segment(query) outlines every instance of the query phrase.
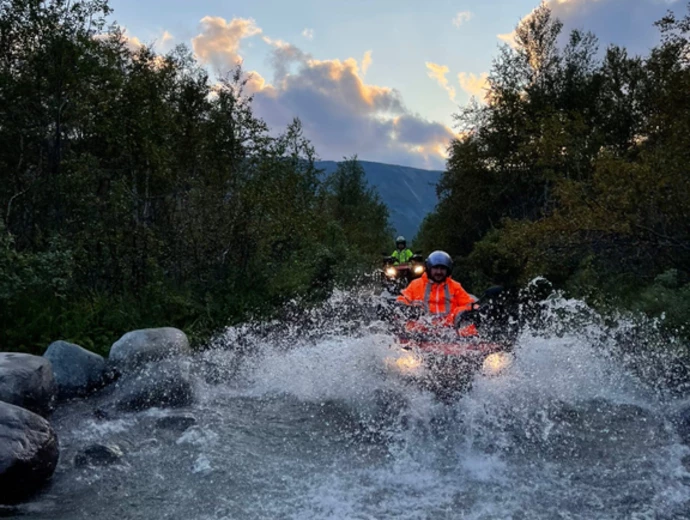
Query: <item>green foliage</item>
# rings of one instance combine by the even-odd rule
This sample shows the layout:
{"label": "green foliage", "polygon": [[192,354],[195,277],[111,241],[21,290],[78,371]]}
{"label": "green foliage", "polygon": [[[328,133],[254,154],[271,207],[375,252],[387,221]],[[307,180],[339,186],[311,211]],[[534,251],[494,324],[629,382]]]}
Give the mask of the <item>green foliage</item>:
{"label": "green foliage", "polygon": [[690,314],[690,283],[681,283],[682,275],[676,269],[669,269],[655,278],[654,283],[643,290],[638,303],[638,307],[651,314],[658,316],[664,315],[671,327],[678,328],[689,325],[687,319]]}
{"label": "green foliage", "polygon": [[426,248],[444,247],[458,256],[458,274],[470,284],[500,283],[521,286],[535,276],[545,276],[557,286],[599,302],[609,299],[657,315],[665,309],[670,326],[690,325],[686,286],[670,287],[665,281],[671,272],[690,273],[690,96],[690,14],[679,20],[670,14],[658,23],[663,41],[644,58],[629,56],[626,50],[612,45],[600,58],[595,36],[575,31],[563,47],[558,44],[562,24],[553,18],[546,3],[516,29],[515,48],[505,46],[493,65],[485,104],[471,104],[455,116],[463,135],[452,143],[447,168],[438,187],[440,201],[435,212],[424,220],[419,239]]}
{"label": "green foliage", "polygon": [[[392,232],[388,224],[388,209],[373,188],[367,186],[364,169],[357,161],[356,156],[338,164],[337,170],[326,180],[326,210],[342,230],[345,242],[355,251],[360,251],[371,259],[376,257],[384,249],[388,248]],[[349,261],[358,260],[352,256]]]}
{"label": "green foliage", "polygon": [[243,93],[247,78],[239,67],[214,86],[184,46],[162,57],[146,46],[132,53],[119,27],[105,28],[110,9],[104,0],[0,0],[0,235],[0,292],[2,349],[41,352],[52,340],[68,339],[102,352],[121,334],[137,327],[173,325],[200,339],[216,329],[250,314],[273,312],[290,298],[324,298],[336,282],[344,282],[370,263],[373,250],[387,232],[387,213],[374,192],[365,186],[362,168],[353,158],[328,181],[315,166],[316,153],[304,136],[298,119],[277,136],[252,111],[251,98]]}

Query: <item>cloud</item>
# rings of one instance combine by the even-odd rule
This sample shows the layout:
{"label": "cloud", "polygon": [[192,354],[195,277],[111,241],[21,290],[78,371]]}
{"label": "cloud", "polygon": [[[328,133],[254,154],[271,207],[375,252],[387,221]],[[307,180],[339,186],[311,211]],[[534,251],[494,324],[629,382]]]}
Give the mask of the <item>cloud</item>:
{"label": "cloud", "polygon": [[124,27],[120,27],[121,31],[120,33],[106,33],[96,34],[93,38],[99,41],[118,41],[122,43],[131,54],[137,54],[140,49],[146,45],[137,37],[129,35],[127,29]]}
{"label": "cloud", "polygon": [[214,67],[215,71],[222,74],[233,68],[242,61],[239,52],[241,40],[261,33],[261,29],[250,19],[235,18],[229,22],[220,17],[205,16],[200,22],[200,34],[192,39],[192,47],[197,58],[202,64],[209,64]]}
{"label": "cloud", "polygon": [[399,143],[419,149],[426,149],[428,153],[438,153],[443,155],[451,138],[455,137],[452,131],[443,124],[435,122],[430,122],[417,116],[410,114],[406,114],[393,119],[393,126],[394,135]]}
{"label": "cloud", "polygon": [[275,88],[269,83],[256,71],[251,71],[246,74],[246,83],[244,87],[246,94],[251,95],[261,92],[262,96],[275,97]]}
{"label": "cloud", "polygon": [[102,41],[115,40],[122,42],[130,53],[135,54],[145,45],[138,37],[129,35],[127,29],[124,27],[120,27],[121,33],[104,33],[95,35],[93,39]]}
{"label": "cloud", "polygon": [[362,70],[362,75],[365,75],[372,63],[372,52],[371,50],[367,50],[364,55],[361,66]]}
{"label": "cloud", "polygon": [[[291,43],[264,35],[260,39],[269,46],[268,64],[272,74],[270,80],[255,71],[247,72],[245,92],[253,97],[254,112],[276,132],[280,131],[296,117],[301,120],[305,135],[311,141],[320,157],[335,160],[356,154],[362,159],[434,169],[443,168],[449,143],[455,135],[451,129],[440,123],[426,120],[406,108],[399,90],[366,82],[363,77],[372,65],[372,50],[367,50],[359,63],[355,58],[320,60]],[[194,52],[201,63],[224,72],[241,62],[240,49],[241,40],[263,33],[253,20],[237,18],[228,22],[222,18],[206,17],[201,20],[201,33],[192,40]],[[437,81],[445,80],[445,88],[450,92],[455,90],[447,82],[441,66],[430,64],[434,67],[439,67]]]}
{"label": "cloud", "polygon": [[450,69],[446,66],[430,62],[426,62],[425,64],[428,70],[428,76],[433,79],[443,88],[447,91],[451,100],[455,101],[456,92],[454,88],[450,85],[446,76]]}
{"label": "cloud", "polygon": [[270,55],[269,61],[274,71],[274,80],[277,81],[288,75],[291,66],[296,63],[301,63],[311,59],[311,55],[304,52],[294,45],[281,40],[274,40],[264,35],[263,40],[273,48]]}
{"label": "cloud", "polygon": [[472,96],[476,96],[483,100],[488,90],[488,73],[482,73],[478,76],[472,73],[467,73],[463,72],[458,74],[458,80],[462,89]]}
{"label": "cloud", "polygon": [[[146,43],[136,36],[130,35],[126,27],[120,26],[119,40],[123,43],[129,52],[136,55],[143,47],[147,46],[159,53],[164,53],[172,49],[175,37],[167,31],[164,31],[150,43]],[[94,36],[94,39],[104,41],[116,37],[117,33],[102,33]],[[162,63],[163,57],[159,56],[158,62]]]}
{"label": "cloud", "polygon": [[[409,111],[404,104],[401,94],[395,89],[366,83],[363,79],[367,53],[361,64],[354,59],[315,60],[292,45],[294,52],[289,53],[289,59],[296,68],[295,72],[282,75],[282,69],[276,72],[277,81],[270,85],[259,73],[252,72],[246,89],[254,95],[254,112],[276,130],[282,128],[295,117],[300,117],[306,136],[311,140],[321,158],[337,160],[356,153],[362,159],[430,168],[443,168],[447,146],[455,134],[447,127],[437,122],[429,121]],[[285,63],[273,62],[279,68]],[[280,48],[274,44],[274,52]]]}
{"label": "cloud", "polygon": [[302,36],[309,40],[312,40],[314,36],[314,29],[309,28],[305,28],[302,32]]}
{"label": "cloud", "polygon": [[168,31],[166,29],[156,41],[156,46],[159,51],[163,53],[170,51],[174,46],[175,37]]}
{"label": "cloud", "polygon": [[454,26],[459,27],[464,23],[472,19],[473,15],[470,11],[460,11],[462,12],[458,12],[452,22]]}
{"label": "cloud", "polygon": [[497,37],[499,40],[513,48],[517,47],[516,41],[515,43],[516,31],[514,30],[508,33],[498,34]]}
{"label": "cloud", "polygon": [[[635,54],[645,54],[659,41],[658,30],[652,25],[670,9],[680,14],[685,4],[679,0],[550,0],[546,3],[551,9],[554,16],[564,22],[564,32],[567,36],[574,28],[592,32],[599,38],[602,49],[611,44],[623,46]],[[510,45],[514,32],[497,36]],[[522,19],[529,19],[531,12]]]}

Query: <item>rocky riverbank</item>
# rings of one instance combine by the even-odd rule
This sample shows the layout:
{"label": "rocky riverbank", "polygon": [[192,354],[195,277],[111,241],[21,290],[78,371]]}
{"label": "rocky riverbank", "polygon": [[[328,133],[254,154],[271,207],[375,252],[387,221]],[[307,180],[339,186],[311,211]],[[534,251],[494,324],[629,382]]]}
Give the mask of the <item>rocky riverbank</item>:
{"label": "rocky riverbank", "polygon": [[[0,447],[0,504],[8,505],[20,503],[39,491],[51,478],[60,458],[59,441],[50,422],[51,414],[60,403],[70,399],[85,398],[96,393],[107,393],[107,398],[95,413],[105,415],[111,410],[135,411],[153,407],[170,407],[185,406],[193,402],[194,396],[186,361],[191,353],[188,339],[182,331],[174,328],[156,328],[129,332],[112,345],[107,359],[72,343],[57,341],[51,344],[42,357],[27,354],[0,352],[0,438],[4,440]],[[118,447],[93,445],[83,447],[73,462],[79,466],[107,464],[118,460],[122,455]]]}

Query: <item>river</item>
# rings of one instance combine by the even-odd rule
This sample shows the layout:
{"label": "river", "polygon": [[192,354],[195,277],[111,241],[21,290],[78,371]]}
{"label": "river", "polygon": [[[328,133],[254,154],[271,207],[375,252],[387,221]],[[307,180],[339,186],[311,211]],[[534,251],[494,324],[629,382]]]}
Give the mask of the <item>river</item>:
{"label": "river", "polygon": [[[195,383],[196,403],[186,409],[95,415],[99,398],[62,405],[52,419],[61,443],[61,459],[49,489],[18,509],[16,517],[43,519],[267,519],[690,519],[690,474],[688,470],[688,447],[680,443],[671,422],[674,411],[688,403],[637,378],[621,361],[601,321],[593,320],[564,328],[562,324],[578,312],[568,299],[551,302],[551,324],[538,330],[526,326],[517,338],[514,363],[501,377],[478,377],[469,393],[451,403],[440,402],[427,392],[386,376],[381,369],[393,339],[380,322],[360,320],[348,313],[332,316],[344,297],[340,293],[320,311],[302,321],[233,328],[215,340],[215,345],[187,362]],[[82,447],[97,442],[117,445],[125,455],[117,464],[100,467],[75,467],[73,458]],[[162,426],[161,417],[193,417],[190,428]]]}

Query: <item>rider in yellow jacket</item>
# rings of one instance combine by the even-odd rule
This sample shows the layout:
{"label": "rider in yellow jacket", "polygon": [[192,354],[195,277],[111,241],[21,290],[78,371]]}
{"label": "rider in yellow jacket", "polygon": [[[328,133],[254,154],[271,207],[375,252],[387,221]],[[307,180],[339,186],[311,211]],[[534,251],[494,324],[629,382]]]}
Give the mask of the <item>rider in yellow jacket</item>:
{"label": "rider in yellow jacket", "polygon": [[404,236],[398,236],[396,240],[396,249],[391,255],[394,260],[394,265],[404,264],[409,262],[413,255],[412,251],[406,247],[406,240]]}

